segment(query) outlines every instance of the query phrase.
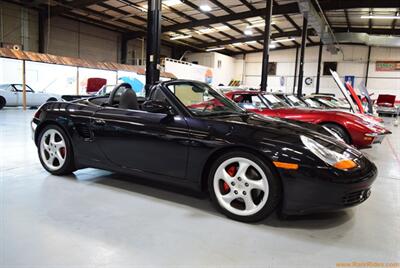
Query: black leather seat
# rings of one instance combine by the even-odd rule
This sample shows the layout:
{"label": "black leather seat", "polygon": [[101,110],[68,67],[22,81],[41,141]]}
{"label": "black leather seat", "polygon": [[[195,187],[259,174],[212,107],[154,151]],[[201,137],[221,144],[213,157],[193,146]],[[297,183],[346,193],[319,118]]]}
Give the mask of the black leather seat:
{"label": "black leather seat", "polygon": [[127,88],[121,95],[119,99],[119,104],[118,108],[123,109],[138,110],[139,108],[137,97],[137,96],[133,89],[129,88]]}

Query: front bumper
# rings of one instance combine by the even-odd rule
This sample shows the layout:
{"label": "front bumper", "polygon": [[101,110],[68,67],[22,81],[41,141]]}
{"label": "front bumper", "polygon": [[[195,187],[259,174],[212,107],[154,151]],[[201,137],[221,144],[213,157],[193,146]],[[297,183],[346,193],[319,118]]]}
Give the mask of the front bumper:
{"label": "front bumper", "polygon": [[379,114],[384,114],[395,115],[399,115],[400,111],[400,108],[398,107],[389,107],[379,106],[376,108],[376,112]]}
{"label": "front bumper", "polygon": [[31,137],[34,142],[36,142],[35,138],[35,134],[37,127],[39,123],[39,120],[35,118],[31,121],[30,125],[31,127]]}
{"label": "front bumper", "polygon": [[379,133],[365,134],[364,140],[368,140],[371,144],[378,144],[382,143],[387,134],[388,135],[392,133],[389,131]]}
{"label": "front bumper", "polygon": [[314,213],[318,212],[343,209],[360,204],[366,200],[371,195],[371,186],[377,175],[377,170],[374,164],[366,160],[368,165],[361,170],[347,176],[342,172],[338,173],[334,170],[330,168],[302,167],[298,171],[280,170],[281,177],[283,182],[284,195],[282,207],[282,213],[289,215],[297,215]]}

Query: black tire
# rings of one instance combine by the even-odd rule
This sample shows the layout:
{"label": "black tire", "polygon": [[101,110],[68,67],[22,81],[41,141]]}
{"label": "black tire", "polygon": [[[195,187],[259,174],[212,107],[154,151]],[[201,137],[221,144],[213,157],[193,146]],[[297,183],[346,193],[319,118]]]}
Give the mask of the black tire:
{"label": "black tire", "polygon": [[[282,189],[281,182],[278,175],[276,173],[265,161],[254,155],[250,153],[241,151],[234,151],[223,155],[217,159],[211,167],[208,179],[208,188],[210,195],[211,200],[214,206],[222,213],[228,217],[235,220],[245,222],[254,222],[262,220],[266,218],[275,211],[279,204],[281,200],[282,196]],[[244,158],[249,160],[257,164],[261,168],[265,175],[267,180],[269,189],[266,203],[256,213],[249,215],[244,216],[235,214],[229,211],[220,204],[214,190],[214,176],[221,165],[227,160],[239,157]]]}
{"label": "black tire", "polygon": [[3,109],[6,104],[6,102],[5,98],[0,96],[0,110]]}
{"label": "black tire", "polygon": [[50,98],[45,102],[54,102],[58,101],[56,98],[52,97]]}
{"label": "black tire", "polygon": [[322,125],[328,128],[334,132],[342,138],[347,144],[351,144],[351,140],[350,136],[346,130],[342,127],[338,125],[330,123],[327,123]]}
{"label": "black tire", "polygon": [[[43,167],[50,173],[54,175],[66,175],[70,174],[76,170],[75,166],[73,150],[72,145],[69,138],[65,132],[62,128],[56,125],[48,125],[42,129],[39,135],[38,142],[38,153],[40,161]],[[44,159],[42,157],[41,148],[42,144],[41,143],[43,136],[47,131],[52,129],[58,131],[61,135],[62,137],[65,142],[65,161],[63,165],[62,165],[57,169],[56,170],[48,168],[48,167],[45,163]]]}

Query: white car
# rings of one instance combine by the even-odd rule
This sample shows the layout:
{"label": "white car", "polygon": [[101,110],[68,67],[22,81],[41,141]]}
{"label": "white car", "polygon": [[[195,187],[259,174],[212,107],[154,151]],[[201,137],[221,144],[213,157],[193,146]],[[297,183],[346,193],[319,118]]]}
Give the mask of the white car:
{"label": "white car", "polygon": [[[23,106],[23,84],[0,84],[0,109],[6,106]],[[37,107],[41,105],[46,102],[53,101],[58,101],[62,99],[58,95],[41,92],[34,92],[27,84],[26,89],[26,105],[30,107]]]}

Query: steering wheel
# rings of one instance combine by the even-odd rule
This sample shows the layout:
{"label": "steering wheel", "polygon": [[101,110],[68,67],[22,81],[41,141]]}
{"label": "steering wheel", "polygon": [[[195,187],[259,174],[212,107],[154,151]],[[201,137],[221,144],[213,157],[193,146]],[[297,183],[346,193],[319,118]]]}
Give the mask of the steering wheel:
{"label": "steering wheel", "polygon": [[111,91],[108,101],[108,105],[112,106],[116,103],[115,102],[116,95],[119,89],[123,88],[128,89],[132,89],[132,86],[128,83],[122,83],[118,85]]}
{"label": "steering wheel", "polygon": [[214,104],[210,102],[206,104],[202,111],[203,112],[205,112],[206,111],[208,107],[213,106],[214,106]]}

